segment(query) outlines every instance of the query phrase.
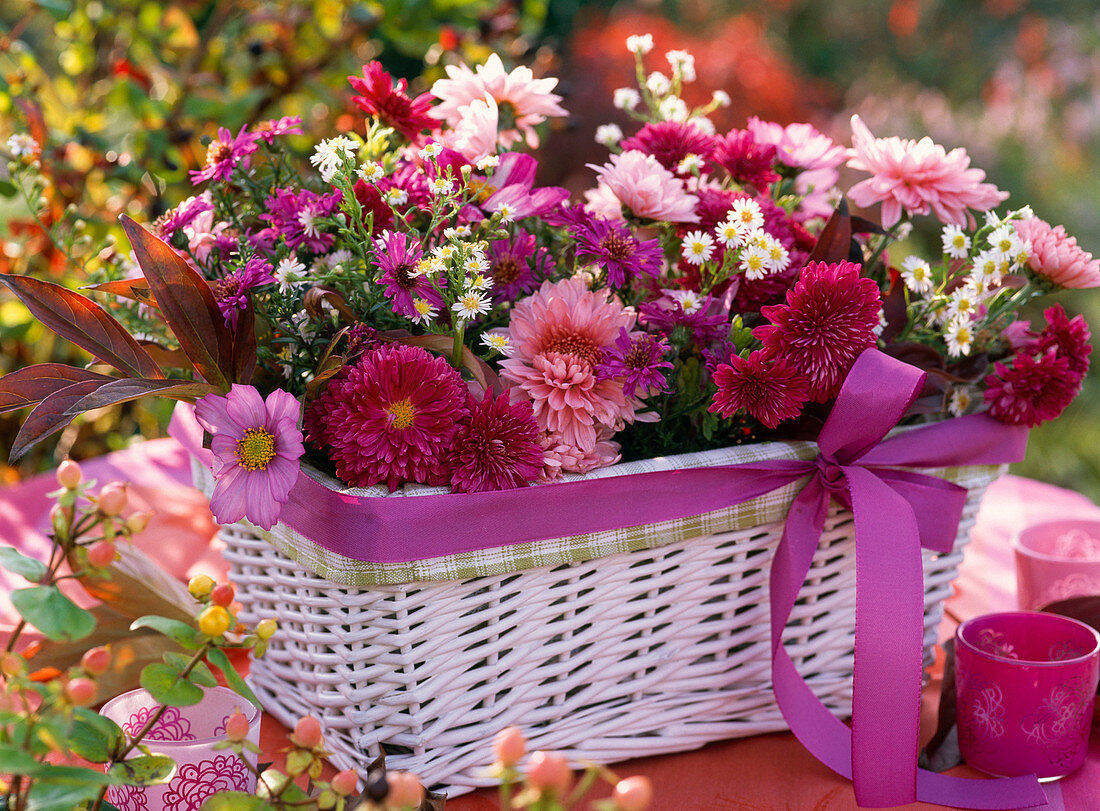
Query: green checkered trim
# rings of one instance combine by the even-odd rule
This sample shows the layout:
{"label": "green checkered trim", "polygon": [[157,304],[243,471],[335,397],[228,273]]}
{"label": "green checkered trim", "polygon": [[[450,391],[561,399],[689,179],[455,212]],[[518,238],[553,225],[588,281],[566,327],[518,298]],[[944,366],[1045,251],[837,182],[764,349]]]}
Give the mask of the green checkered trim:
{"label": "green checkered trim", "polygon": [[[400,584],[419,581],[463,580],[481,576],[500,575],[525,569],[574,563],[630,551],[645,550],[704,535],[746,529],[783,520],[803,481],[796,482],[751,500],[710,513],[646,525],[491,548],[404,563],[375,563],[351,559],[330,551],[280,523],[269,532],[243,521],[240,528],[267,541],[280,552],[317,574],[342,586],[356,587]],[[817,455],[817,444],[805,442],[772,442],[625,463],[594,471],[584,476],[564,476],[565,480],[639,474],[644,472],[738,464],[772,459],[811,460]],[[987,486],[1003,469],[999,466],[976,466],[960,468],[926,469],[920,472],[944,478],[968,488]],[[304,470],[309,476],[331,488],[356,497],[399,497],[445,493],[447,489],[411,486],[391,494],[384,488],[342,488],[339,482],[314,470]],[[209,495],[213,484],[209,470],[195,464],[196,483]]]}

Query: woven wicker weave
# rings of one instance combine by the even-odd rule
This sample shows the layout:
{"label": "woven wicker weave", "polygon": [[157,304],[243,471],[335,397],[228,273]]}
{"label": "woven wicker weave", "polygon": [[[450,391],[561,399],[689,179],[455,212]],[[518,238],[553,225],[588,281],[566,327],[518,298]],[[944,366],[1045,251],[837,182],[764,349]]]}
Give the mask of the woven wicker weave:
{"label": "woven wicker weave", "polygon": [[[348,588],[316,575],[260,537],[250,525],[225,526],[221,533],[245,623],[276,617],[280,628],[266,656],[253,664],[250,681],[266,710],[287,725],[308,712],[321,719],[335,766],[360,769],[384,750],[390,768],[409,770],[453,795],[494,783],[484,772],[492,758],[490,742],[497,731],[512,724],[524,727],[531,749],[557,750],[574,759],[608,763],[638,756],[693,749],[708,742],[787,728],[770,692],[768,570],[783,527],[779,520],[593,559],[462,580]],[[784,638],[793,660],[815,693],[839,717],[850,715],[854,625],[854,545],[851,514],[834,508]],[[952,477],[971,489],[953,554],[925,556],[925,662],[931,664],[937,629],[983,492],[999,471],[995,468],[957,469]]]}

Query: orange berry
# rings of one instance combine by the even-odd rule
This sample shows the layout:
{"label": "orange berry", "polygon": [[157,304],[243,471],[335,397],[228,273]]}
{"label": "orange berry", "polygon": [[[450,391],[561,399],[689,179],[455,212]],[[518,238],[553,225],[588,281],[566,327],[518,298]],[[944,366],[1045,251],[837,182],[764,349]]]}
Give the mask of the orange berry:
{"label": "orange berry", "polygon": [[249,734],[250,725],[247,716],[238,709],[233,712],[226,721],[225,729],[227,737],[230,741],[239,742],[245,740]]}
{"label": "orange berry", "polygon": [[320,723],[317,719],[311,716],[303,716],[297,723],[289,739],[297,746],[304,749],[312,749],[320,746],[323,741],[323,735]]}
{"label": "orange berry", "polygon": [[389,788],[386,799],[387,807],[405,808],[410,807],[417,808],[424,798],[424,790],[417,775],[407,772],[388,772],[386,776]]}
{"label": "orange berry", "polygon": [[125,485],[116,482],[112,482],[104,486],[100,492],[98,499],[98,508],[102,514],[110,517],[120,514],[128,502],[128,497]]}
{"label": "orange berry", "polygon": [[235,590],[233,584],[226,583],[215,586],[210,593],[210,598],[212,603],[223,607],[229,607],[233,602],[235,594]]}
{"label": "orange berry", "polygon": [[87,549],[87,559],[90,565],[101,568],[108,566],[115,561],[117,554],[117,550],[115,545],[112,541],[104,540],[100,540],[90,545]]}
{"label": "orange berry", "polygon": [[74,490],[79,484],[82,478],[82,472],[80,466],[72,460],[66,459],[59,466],[56,474],[58,483],[68,490]]}
{"label": "orange berry", "polygon": [[350,796],[356,792],[358,785],[358,776],[354,770],[345,770],[337,773],[332,779],[331,784],[332,791],[341,796]]}
{"label": "orange berry", "polygon": [[493,743],[494,754],[499,762],[506,767],[514,766],[519,762],[526,752],[526,740],[522,731],[517,727],[504,728],[496,734]]}
{"label": "orange berry", "polygon": [[542,751],[537,751],[531,756],[527,770],[527,781],[532,787],[542,791],[548,790],[560,795],[567,791],[572,781],[572,773],[566,758],[560,754]]}
{"label": "orange berry", "polygon": [[97,691],[96,683],[90,679],[82,677],[78,677],[69,681],[64,689],[64,693],[67,699],[73,704],[77,706],[87,706],[94,702]]}
{"label": "orange berry", "polygon": [[81,661],[81,666],[84,671],[92,676],[97,676],[106,672],[110,666],[111,662],[111,654],[109,649],[104,646],[97,646],[86,651],[83,655]]}
{"label": "orange berry", "polygon": [[653,790],[651,782],[647,777],[639,775],[626,778],[618,782],[614,789],[612,797],[618,811],[645,811],[651,803],[653,798]]}
{"label": "orange berry", "polygon": [[213,605],[203,609],[198,618],[199,630],[208,637],[219,637],[227,631],[231,623],[231,617],[224,607]]}

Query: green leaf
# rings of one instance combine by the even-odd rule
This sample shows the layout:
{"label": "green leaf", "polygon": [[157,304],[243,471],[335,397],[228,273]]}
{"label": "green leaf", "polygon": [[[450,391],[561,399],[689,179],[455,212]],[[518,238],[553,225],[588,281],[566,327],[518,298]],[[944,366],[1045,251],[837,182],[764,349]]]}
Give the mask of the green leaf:
{"label": "green leaf", "polygon": [[74,709],[74,723],[68,739],[69,747],[73,753],[90,762],[97,763],[105,763],[109,761],[115,745],[122,735],[121,729],[111,720],[88,709],[79,707]]}
{"label": "green leaf", "polygon": [[224,651],[219,648],[213,647],[207,653],[207,660],[221,671],[228,686],[242,696],[246,698],[256,706],[260,707],[260,702],[232,665]]}
{"label": "green leaf", "polygon": [[[204,662],[200,661],[195,664],[187,677],[192,683],[207,687],[217,686],[217,680]],[[191,657],[174,651],[166,651],[163,657],[164,661],[178,673],[183,673],[191,662]]]}
{"label": "green leaf", "polygon": [[45,769],[45,764],[40,763],[29,753],[13,744],[0,744],[0,774],[23,775],[33,776]]}
{"label": "green leaf", "polygon": [[10,599],[15,608],[26,621],[52,640],[75,640],[84,638],[93,632],[96,624],[94,616],[89,612],[77,606],[55,586],[38,586],[11,592]]}
{"label": "green leaf", "polygon": [[275,807],[271,805],[262,798],[235,791],[221,791],[207,799],[201,807],[200,811],[273,811]]}
{"label": "green leaf", "polygon": [[15,196],[17,192],[17,188],[10,180],[4,179],[0,179],[0,195],[6,198],[10,198]]}
{"label": "green leaf", "polygon": [[197,640],[198,633],[194,626],[181,621],[164,617],[151,615],[138,618],[130,626],[131,630],[137,630],[141,628],[149,628],[165,635],[172,639],[182,647],[188,650],[197,650],[202,647],[202,643]]}
{"label": "green leaf", "polygon": [[149,786],[167,783],[175,773],[176,764],[169,756],[152,754],[133,757],[121,762],[114,763],[108,770],[107,775],[113,784],[120,785]]}
{"label": "green leaf", "polygon": [[98,770],[67,766],[46,766],[31,787],[25,807],[26,811],[69,811],[97,797],[104,786],[109,784],[107,776]]}
{"label": "green leaf", "polygon": [[204,694],[202,689],[194,684],[180,678],[178,673],[167,664],[155,663],[145,667],[142,671],[141,678],[141,684],[152,696],[159,703],[171,706],[187,706],[199,703],[202,699]]}
{"label": "green leaf", "polygon": [[34,4],[48,12],[58,20],[63,20],[71,16],[73,12],[73,3],[69,0],[34,0]]}
{"label": "green leaf", "polygon": [[42,562],[24,555],[11,547],[2,547],[0,551],[0,566],[33,582],[38,582],[45,577],[48,568]]}

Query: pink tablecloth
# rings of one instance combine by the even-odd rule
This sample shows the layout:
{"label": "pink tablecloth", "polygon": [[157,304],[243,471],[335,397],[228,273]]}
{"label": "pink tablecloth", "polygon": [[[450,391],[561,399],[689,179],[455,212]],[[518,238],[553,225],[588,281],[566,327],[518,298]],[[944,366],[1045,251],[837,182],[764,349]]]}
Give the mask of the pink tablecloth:
{"label": "pink tablecloth", "polygon": [[[618,775],[645,774],[653,780],[657,793],[653,810],[768,811],[783,809],[814,809],[824,811],[857,808],[850,784],[821,765],[787,732],[709,745],[695,752],[639,759],[614,766]],[[158,514],[136,543],[172,573],[184,578],[201,571],[216,576],[226,571],[213,538],[215,526],[202,496],[191,488],[187,455],[173,440],[155,440],[82,464],[87,475],[103,482],[117,479],[130,481],[133,499],[139,509],[154,509]],[[985,612],[1015,608],[1014,564],[1009,539],[1019,527],[1052,517],[1100,516],[1100,509],[1079,494],[1010,475],[997,482],[988,492],[941,631],[941,638],[950,637],[957,622]],[[51,476],[35,478],[0,491],[0,540],[34,556],[44,557],[50,547],[40,529],[47,525],[48,501],[45,494],[56,487]],[[1050,810],[1100,809],[1100,734],[1093,734],[1089,759],[1081,771],[1047,787]],[[482,791],[447,802],[448,811],[487,811],[498,808],[494,792]],[[26,584],[20,579],[0,570],[0,627],[11,627],[13,614],[6,592]],[[935,678],[925,692],[924,737],[932,735],[938,682]],[[262,741],[267,751],[276,750],[286,730],[267,722]],[[975,778],[979,774],[961,766],[954,773]],[[606,796],[606,792],[593,791],[592,797]],[[911,808],[937,808],[918,803]]]}

